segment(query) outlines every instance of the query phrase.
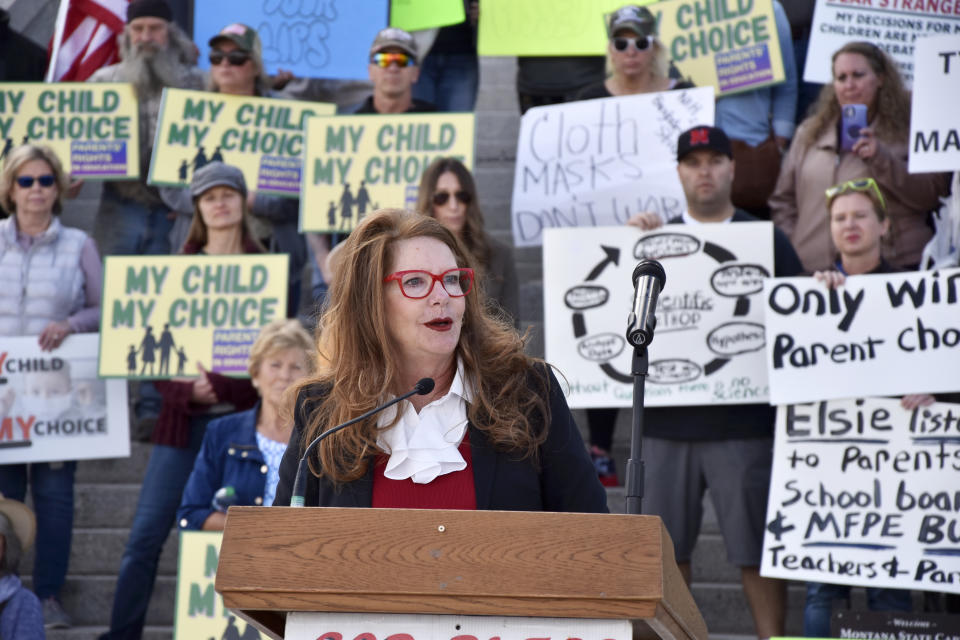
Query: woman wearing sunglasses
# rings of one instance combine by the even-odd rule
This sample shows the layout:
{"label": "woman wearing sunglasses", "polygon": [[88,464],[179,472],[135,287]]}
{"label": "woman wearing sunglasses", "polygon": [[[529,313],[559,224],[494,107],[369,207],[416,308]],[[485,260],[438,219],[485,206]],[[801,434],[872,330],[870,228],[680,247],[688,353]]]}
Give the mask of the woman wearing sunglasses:
{"label": "woman wearing sunglasses", "polygon": [[[808,272],[830,269],[836,248],[832,246],[830,229],[825,215],[825,190],[830,186],[861,177],[872,177],[884,192],[892,239],[883,245],[883,255],[894,267],[915,268],[932,233],[927,223],[928,212],[939,205],[939,197],[948,193],[949,174],[925,173],[910,174],[907,169],[910,114],[910,98],[895,64],[885,52],[869,42],[850,42],[834,53],[832,60],[833,81],[824,86],[812,113],[798,128],[769,203],[773,220],[789,237]],[[843,148],[841,108],[849,105],[865,105],[867,126],[846,133],[855,140],[848,150]]]}
{"label": "woman wearing sunglasses", "polygon": [[519,320],[519,303],[518,284],[512,248],[490,236],[484,229],[484,218],[479,206],[476,187],[472,174],[463,163],[454,158],[439,158],[427,167],[420,180],[417,210],[434,218],[455,235],[478,264],[479,279],[488,298],[497,302],[515,325]]}
{"label": "woman wearing sunglasses", "polygon": [[[900,271],[882,257],[882,239],[891,229],[887,209],[888,203],[874,179],[869,177],[849,180],[825,190],[828,215],[828,223],[833,244],[837,250],[837,258],[832,269],[815,272],[814,277],[831,289],[844,285],[847,276],[893,272]],[[809,637],[829,637],[830,623],[834,602],[840,600],[849,601],[851,586],[809,582],[807,586],[807,593],[804,611],[804,636]],[[911,612],[912,601],[910,592],[906,590],[866,587],[869,610]],[[901,405],[908,410],[931,404],[936,400],[930,394],[912,394],[901,397]]]}
{"label": "woman wearing sunglasses", "polygon": [[380,210],[364,220],[345,242],[337,281],[319,323],[318,374],[300,385],[294,413],[295,429],[282,463],[275,505],[288,505],[299,460],[307,445],[320,434],[410,390],[424,377],[435,381],[432,389],[330,436],[311,454],[305,497],[307,506],[440,508],[606,512],[606,499],[564,398],[563,391],[548,365],[525,354],[522,338],[499,317],[489,314],[483,290],[474,286],[474,261],[450,231],[430,217],[397,210]]}
{"label": "woman wearing sunglasses", "polygon": [[[225,27],[210,40],[208,89],[214,92],[232,95],[259,97],[274,97],[263,62],[261,41],[255,30],[243,24],[233,23]],[[287,317],[294,317],[299,307],[303,267],[308,259],[305,240],[298,230],[299,200],[259,194],[251,191],[248,196],[247,205],[252,215],[250,219],[253,232],[273,253],[287,253],[290,257]],[[182,247],[193,219],[193,204],[187,189],[163,188],[161,193],[166,203],[180,214],[171,233],[171,245],[178,250]],[[211,161],[231,162],[230,154],[217,148],[207,150]],[[279,75],[285,77],[290,74],[281,71]]]}
{"label": "woman wearing sunglasses", "polygon": [[[55,153],[47,146],[23,145],[8,156],[0,181],[0,203],[11,215],[0,223],[0,336],[36,336],[43,351],[55,351],[69,334],[77,332],[96,332],[99,327],[102,278],[101,260],[92,239],[80,230],[63,226],[58,215],[63,209],[63,201],[69,182]],[[29,476],[38,524],[33,590],[42,601],[47,622],[67,626],[69,619],[59,604],[59,596],[66,577],[71,544],[75,461],[31,464]],[[0,494],[22,502],[27,492],[28,472],[26,464],[0,465]]]}
{"label": "woman wearing sunglasses", "polygon": [[575,98],[579,100],[656,92],[694,87],[690,82],[669,77],[669,53],[657,37],[657,26],[655,17],[647,8],[634,5],[625,5],[612,14],[608,23],[608,53],[612,74],[603,81],[587,86]]}

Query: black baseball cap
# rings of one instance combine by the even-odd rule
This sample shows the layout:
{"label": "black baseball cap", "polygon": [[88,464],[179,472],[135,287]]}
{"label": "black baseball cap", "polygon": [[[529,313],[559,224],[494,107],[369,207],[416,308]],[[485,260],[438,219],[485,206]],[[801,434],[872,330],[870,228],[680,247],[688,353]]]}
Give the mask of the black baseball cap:
{"label": "black baseball cap", "polygon": [[681,133],[678,139],[677,150],[677,162],[681,161],[689,153],[700,150],[713,150],[733,159],[732,147],[729,139],[722,129],[706,125],[698,125]]}

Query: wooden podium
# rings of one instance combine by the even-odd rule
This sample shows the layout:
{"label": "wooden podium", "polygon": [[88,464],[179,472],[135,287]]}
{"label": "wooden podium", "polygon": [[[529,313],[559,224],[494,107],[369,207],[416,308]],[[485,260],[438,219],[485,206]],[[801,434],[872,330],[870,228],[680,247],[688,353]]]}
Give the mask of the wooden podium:
{"label": "wooden podium", "polygon": [[675,563],[672,543],[659,518],[650,516],[531,512],[262,507],[236,507],[229,509],[216,578],[216,590],[223,595],[224,604],[273,639],[283,639],[286,612],[411,613],[631,620],[634,638],[707,639],[707,628]]}

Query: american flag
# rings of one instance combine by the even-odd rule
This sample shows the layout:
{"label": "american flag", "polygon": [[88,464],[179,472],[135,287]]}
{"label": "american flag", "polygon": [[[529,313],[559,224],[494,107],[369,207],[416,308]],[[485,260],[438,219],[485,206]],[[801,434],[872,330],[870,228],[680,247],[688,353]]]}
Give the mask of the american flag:
{"label": "american flag", "polygon": [[116,38],[122,32],[125,22],[128,0],[61,0],[52,46],[51,59],[46,78],[48,82],[84,81],[96,70],[118,61]]}

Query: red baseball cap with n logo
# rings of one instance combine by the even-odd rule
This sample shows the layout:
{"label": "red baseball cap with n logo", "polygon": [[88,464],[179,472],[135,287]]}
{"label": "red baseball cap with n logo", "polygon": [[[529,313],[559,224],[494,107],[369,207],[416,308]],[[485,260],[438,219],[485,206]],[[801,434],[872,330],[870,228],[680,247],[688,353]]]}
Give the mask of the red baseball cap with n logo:
{"label": "red baseball cap with n logo", "polygon": [[680,134],[677,146],[677,162],[681,161],[689,153],[700,150],[712,150],[727,156],[732,159],[733,157],[732,147],[728,137],[722,129],[706,125],[698,125]]}

